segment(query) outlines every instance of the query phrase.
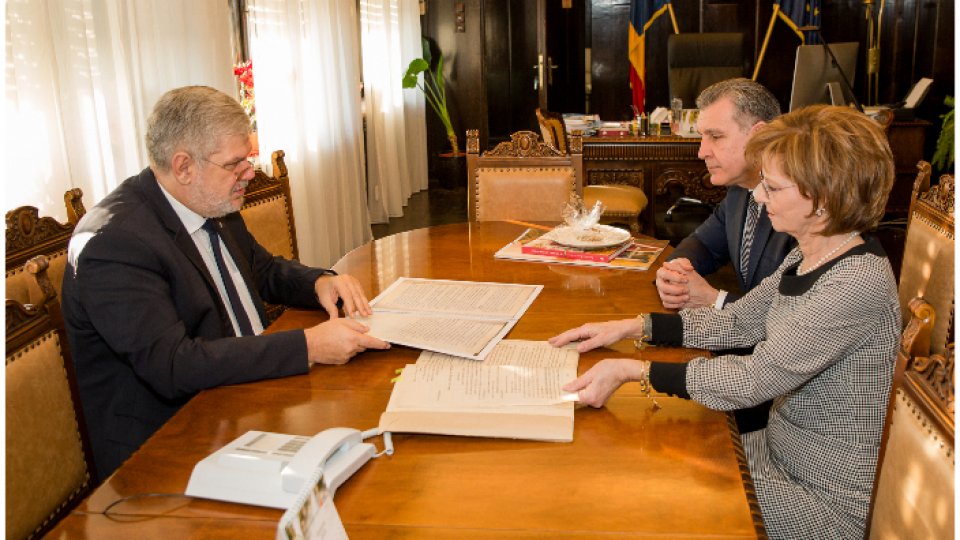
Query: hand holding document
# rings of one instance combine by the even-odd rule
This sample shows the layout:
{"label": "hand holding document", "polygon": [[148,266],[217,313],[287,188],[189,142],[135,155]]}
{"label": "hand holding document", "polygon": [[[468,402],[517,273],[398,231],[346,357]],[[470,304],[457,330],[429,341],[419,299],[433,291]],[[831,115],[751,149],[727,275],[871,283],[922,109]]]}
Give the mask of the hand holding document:
{"label": "hand holding document", "polygon": [[545,342],[513,340],[502,340],[483,363],[426,351],[422,353],[416,364],[406,366],[393,391],[387,409],[381,417],[379,429],[383,431],[410,432],[560,441],[572,441],[573,427],[574,395],[565,394],[561,388],[564,383],[576,378],[578,354],[573,348],[554,348]]}
{"label": "hand holding document", "polygon": [[358,319],[370,328],[369,335],[390,342],[477,360],[483,360],[516,323],[542,289],[542,285],[531,285],[400,278],[370,303],[375,312],[372,316]]}

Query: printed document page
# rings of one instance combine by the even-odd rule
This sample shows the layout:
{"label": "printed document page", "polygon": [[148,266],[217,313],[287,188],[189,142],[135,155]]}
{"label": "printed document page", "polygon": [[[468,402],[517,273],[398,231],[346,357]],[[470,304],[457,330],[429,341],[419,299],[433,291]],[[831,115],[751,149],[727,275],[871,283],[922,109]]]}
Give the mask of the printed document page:
{"label": "printed document page", "polygon": [[371,328],[368,334],[389,342],[476,360],[483,360],[518,321],[542,289],[542,285],[534,285],[400,278],[370,303],[375,313],[370,317],[358,319]]}
{"label": "printed document page", "polygon": [[579,356],[574,347],[555,348],[543,341],[502,340],[483,363],[428,351],[422,352],[416,363],[405,367],[396,383],[386,410],[381,417],[380,431],[409,432],[564,441],[572,440],[574,403],[575,397],[564,393],[560,387],[576,377]]}

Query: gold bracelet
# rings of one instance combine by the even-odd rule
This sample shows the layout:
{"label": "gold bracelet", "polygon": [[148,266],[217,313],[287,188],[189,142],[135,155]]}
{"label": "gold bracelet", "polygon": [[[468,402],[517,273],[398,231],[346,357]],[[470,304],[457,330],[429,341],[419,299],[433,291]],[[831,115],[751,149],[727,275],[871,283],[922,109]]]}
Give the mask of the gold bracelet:
{"label": "gold bracelet", "polygon": [[641,374],[639,380],[640,389],[643,396],[652,400],[653,408],[654,411],[659,410],[662,406],[657,402],[656,398],[651,395],[652,390],[652,386],[650,382],[650,374],[651,362],[641,360]]}
{"label": "gold bracelet", "polygon": [[642,320],[642,325],[640,338],[633,341],[637,350],[643,350],[648,346],[651,339],[651,331],[652,323],[650,313],[640,313],[636,318]]}

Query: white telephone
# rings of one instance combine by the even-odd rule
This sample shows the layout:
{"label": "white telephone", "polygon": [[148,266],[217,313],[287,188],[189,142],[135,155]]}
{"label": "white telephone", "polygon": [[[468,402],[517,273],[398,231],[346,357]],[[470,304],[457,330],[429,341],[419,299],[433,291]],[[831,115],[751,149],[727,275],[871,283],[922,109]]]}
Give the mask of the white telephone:
{"label": "white telephone", "polygon": [[[332,495],[338,487],[377,453],[373,444],[361,442],[365,438],[378,434],[376,429],[363,432],[348,428],[331,428],[323,431],[312,437],[299,436],[257,431],[249,431],[201,461],[194,468],[185,493],[190,496],[285,509],[292,504],[312,473],[321,467],[324,485]],[[388,435],[385,434],[386,453],[393,454]]]}

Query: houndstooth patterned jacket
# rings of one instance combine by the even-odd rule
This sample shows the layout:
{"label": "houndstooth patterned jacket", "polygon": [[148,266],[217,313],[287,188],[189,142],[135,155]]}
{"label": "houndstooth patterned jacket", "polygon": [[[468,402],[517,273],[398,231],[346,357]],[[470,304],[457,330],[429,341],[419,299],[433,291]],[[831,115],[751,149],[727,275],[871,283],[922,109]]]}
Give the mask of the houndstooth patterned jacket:
{"label": "houndstooth patterned jacket", "polygon": [[890,265],[878,243],[871,239],[813,272],[797,277],[795,268],[802,257],[795,248],[776,272],[736,302],[719,311],[709,308],[681,311],[683,345],[714,350],[754,346],[752,355],[694,359],[687,364],[683,378],[686,394],[712,409],[729,410],[747,407],[773,399],[767,428],[742,436],[768,533],[775,538],[862,538],[901,328],[897,290]]}

